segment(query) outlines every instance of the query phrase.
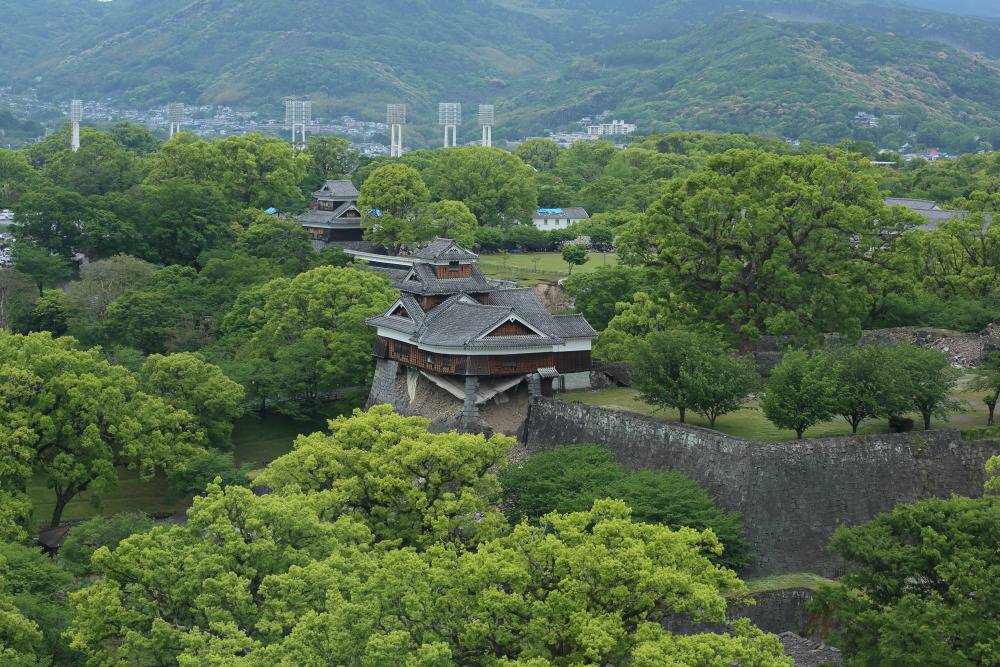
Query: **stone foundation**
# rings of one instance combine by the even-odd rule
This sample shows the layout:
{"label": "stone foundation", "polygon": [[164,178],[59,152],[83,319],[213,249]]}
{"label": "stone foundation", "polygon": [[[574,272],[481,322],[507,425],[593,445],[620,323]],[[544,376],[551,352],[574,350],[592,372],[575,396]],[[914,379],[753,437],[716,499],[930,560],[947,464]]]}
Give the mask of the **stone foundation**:
{"label": "stone foundation", "polygon": [[736,438],[711,430],[625,412],[619,412],[547,398],[536,398],[531,401],[524,437],[529,453],[564,444],[601,444],[610,448],[619,462],[632,468],[675,469],[702,483],[723,510],[742,512],[750,552],[756,554],[744,576],[754,577],[793,572],[813,572],[833,578],[843,573],[844,561],[826,550],[832,532],[839,526],[860,526],[898,503],[910,503],[930,497],[979,496],[987,476],[983,465],[1000,449],[1000,441],[963,442],[957,429],[892,434],[827,437],[780,443],[764,443]]}

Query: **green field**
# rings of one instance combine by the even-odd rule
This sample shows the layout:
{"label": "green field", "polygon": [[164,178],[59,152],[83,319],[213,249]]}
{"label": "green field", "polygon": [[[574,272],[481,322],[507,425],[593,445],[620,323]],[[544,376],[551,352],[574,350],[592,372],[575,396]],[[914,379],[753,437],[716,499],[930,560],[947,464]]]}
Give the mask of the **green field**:
{"label": "green field", "polygon": [[[516,280],[523,285],[541,282],[549,282],[564,278],[568,275],[568,266],[559,253],[549,252],[545,253],[509,253],[506,257],[502,254],[480,255],[479,265],[488,277]],[[573,273],[585,273],[605,265],[612,266],[618,264],[617,254],[613,253],[591,253],[587,263],[573,267]]]}
{"label": "green field", "polygon": [[[757,401],[749,401],[746,408],[717,418],[715,429],[726,434],[747,439],[769,442],[795,440],[795,431],[776,429],[757,407]],[[616,388],[601,391],[572,393],[558,395],[565,401],[591,404],[615,410],[623,410],[665,419],[677,420],[679,416],[676,410],[657,410],[639,399],[637,390],[629,388]],[[980,393],[963,389],[970,376],[966,376],[954,396],[969,403],[967,413],[952,415],[948,421],[935,419],[931,423],[932,429],[981,427],[986,425],[987,410]],[[850,434],[850,426],[841,417],[817,425],[805,431],[804,437],[815,437]],[[858,429],[858,433],[871,434],[885,433],[887,423],[881,419],[862,422]],[[708,428],[708,421],[700,416],[689,412],[687,416],[687,423]],[[915,419],[915,428],[920,428],[922,421],[919,414],[906,415]]]}

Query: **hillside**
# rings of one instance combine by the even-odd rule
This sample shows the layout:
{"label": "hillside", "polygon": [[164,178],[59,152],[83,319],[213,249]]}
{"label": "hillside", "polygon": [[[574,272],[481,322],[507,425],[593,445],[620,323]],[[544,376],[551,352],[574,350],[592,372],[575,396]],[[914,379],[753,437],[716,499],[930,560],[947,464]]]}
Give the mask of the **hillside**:
{"label": "hillside", "polygon": [[[171,101],[235,105],[279,114],[283,98],[308,96],[318,117],[344,113],[378,119],[388,102],[407,102],[415,146],[436,136],[436,102],[496,103],[498,116],[497,138],[514,138],[558,127],[605,109],[639,122],[642,131],[679,129],[736,130],[830,140],[851,136],[879,141],[888,129],[858,133],[849,118],[859,110],[906,116],[900,133],[937,121],[950,126],[939,132],[973,134],[996,124],[996,59],[1000,59],[1000,22],[928,11],[891,0],[628,0],[612,4],[588,0],[462,0],[446,4],[427,0],[291,0],[279,4],[265,0],[112,0],[37,0],[28,8],[18,0],[0,0],[7,30],[0,34],[0,66],[17,92],[34,87],[42,99],[111,98],[125,106],[161,105]],[[465,133],[474,133],[474,118],[467,112]]]}
{"label": "hillside", "polygon": [[[59,99],[69,90],[81,96],[114,97],[128,104],[159,104],[172,100],[220,104],[275,103],[285,96],[311,95],[321,108],[356,112],[374,109],[392,100],[428,107],[442,95],[463,91],[463,100],[505,88],[509,79],[550,63],[555,51],[543,35],[554,30],[538,19],[515,15],[485,0],[466,0],[451,5],[459,10],[448,12],[441,4],[422,0],[385,0],[378,2],[303,0],[281,4],[256,0],[164,0],[151,6],[138,0],[117,0],[104,8],[80,15],[77,34],[66,34],[62,24],[54,25],[49,49],[40,50],[32,63],[25,55],[41,40],[22,24],[19,33],[8,32],[3,45],[16,82],[25,85],[36,81],[39,96]],[[58,14],[67,0],[38,0],[44,14]],[[15,0],[2,0],[0,13],[17,6]]]}
{"label": "hillside", "polygon": [[[858,133],[851,121],[858,111],[897,115],[900,132],[936,122],[950,132],[957,121],[969,127],[993,127],[1000,121],[1000,91],[995,84],[1000,73],[998,63],[945,46],[838,24],[806,25],[777,21],[746,13],[724,18],[687,36],[673,40],[632,42],[578,60],[541,92],[527,93],[511,105],[525,115],[569,121],[586,109],[607,108],[653,132],[691,129],[772,133],[828,142]],[[878,139],[897,128],[886,126],[869,139]]]}

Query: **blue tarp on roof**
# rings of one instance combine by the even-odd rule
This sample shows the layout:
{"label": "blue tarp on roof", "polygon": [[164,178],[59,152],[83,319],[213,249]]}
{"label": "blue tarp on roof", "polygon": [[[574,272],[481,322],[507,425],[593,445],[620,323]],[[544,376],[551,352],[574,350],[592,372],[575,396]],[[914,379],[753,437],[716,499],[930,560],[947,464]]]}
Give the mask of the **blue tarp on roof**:
{"label": "blue tarp on roof", "polygon": [[264,211],[265,213],[273,215],[273,214],[277,213],[277,209],[273,208],[275,207],[270,207]]}
{"label": "blue tarp on roof", "polygon": [[551,209],[538,209],[538,214],[562,214],[564,209],[558,208],[553,208]]}

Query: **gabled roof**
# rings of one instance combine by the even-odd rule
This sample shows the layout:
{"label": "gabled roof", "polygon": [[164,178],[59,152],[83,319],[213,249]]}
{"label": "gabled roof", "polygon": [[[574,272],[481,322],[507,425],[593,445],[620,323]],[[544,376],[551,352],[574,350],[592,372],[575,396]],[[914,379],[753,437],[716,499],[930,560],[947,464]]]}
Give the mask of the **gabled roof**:
{"label": "gabled roof", "polygon": [[557,324],[560,328],[562,337],[567,338],[594,338],[598,335],[596,331],[586,320],[583,314],[569,314],[565,315],[554,315],[553,317]]}
{"label": "gabled roof", "polygon": [[916,211],[937,210],[942,210],[936,201],[930,200],[915,199],[909,198],[895,198],[889,197],[884,200],[886,206],[901,205]]}
{"label": "gabled roof", "polygon": [[[384,314],[366,320],[367,324],[386,328],[408,334],[415,334],[421,324],[427,316],[415,299],[411,295],[403,293],[397,301]],[[403,317],[396,314],[401,307],[408,317]]]}
{"label": "gabled roof", "polygon": [[305,213],[294,218],[296,222],[303,224],[310,225],[361,227],[361,217],[350,217],[346,218],[342,217],[348,210],[354,210],[360,212],[355,202],[345,201],[332,211],[327,211],[316,209],[311,209]]}
{"label": "gabled roof", "polygon": [[350,180],[327,180],[318,190],[312,193],[313,198],[320,199],[332,199],[339,200],[356,199],[360,196],[360,192],[356,189]]}
{"label": "gabled roof", "polygon": [[[552,328],[540,329],[509,307],[482,304],[465,295],[456,295],[433,309],[410,340],[420,345],[447,347],[477,348],[538,347],[564,343],[560,337],[553,335]],[[489,336],[497,327],[513,319],[539,332],[531,335]]]}
{"label": "gabled roof", "polygon": [[397,289],[423,295],[455,294],[460,292],[475,293],[480,293],[489,291],[496,288],[496,283],[486,278],[475,262],[471,266],[471,276],[467,278],[438,278],[431,265],[417,262],[413,267],[407,278],[392,284]]}
{"label": "gabled roof", "polygon": [[410,254],[410,257],[423,260],[436,261],[470,261],[478,259],[477,255],[461,247],[452,239],[438,237],[431,243],[427,246]]}

